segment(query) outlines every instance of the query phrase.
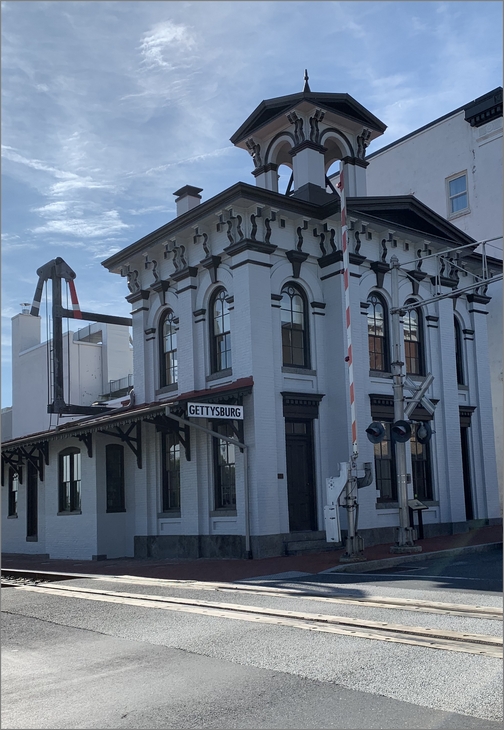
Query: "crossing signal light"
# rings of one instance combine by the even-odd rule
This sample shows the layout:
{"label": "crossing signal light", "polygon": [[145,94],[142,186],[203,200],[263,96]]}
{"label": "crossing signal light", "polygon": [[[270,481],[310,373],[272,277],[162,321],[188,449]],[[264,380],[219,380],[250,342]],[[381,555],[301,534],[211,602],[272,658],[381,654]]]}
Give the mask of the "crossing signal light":
{"label": "crossing signal light", "polygon": [[429,422],[420,422],[422,423],[417,424],[416,433],[416,439],[420,444],[424,444],[428,443],[431,438],[432,434],[432,429]]}
{"label": "crossing signal light", "polygon": [[391,431],[392,439],[397,442],[403,443],[409,441],[411,436],[411,426],[407,421],[399,420],[392,424]]}
{"label": "crossing signal light", "polygon": [[384,439],[385,435],[385,430],[383,426],[380,422],[372,422],[368,428],[366,429],[367,437],[372,444],[380,443]]}

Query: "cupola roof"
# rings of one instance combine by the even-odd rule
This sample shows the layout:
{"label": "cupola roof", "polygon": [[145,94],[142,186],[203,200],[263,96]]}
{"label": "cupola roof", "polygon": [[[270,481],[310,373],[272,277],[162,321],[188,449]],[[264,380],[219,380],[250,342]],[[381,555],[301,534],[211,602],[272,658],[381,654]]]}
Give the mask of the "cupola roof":
{"label": "cupola roof", "polygon": [[311,92],[306,80],[304,91],[298,93],[274,98],[262,101],[233,135],[230,140],[235,146],[270,123],[306,102],[311,106],[315,106],[328,112],[347,119],[355,124],[364,126],[377,133],[373,137],[382,134],[387,129],[386,125],[347,93],[327,93]]}

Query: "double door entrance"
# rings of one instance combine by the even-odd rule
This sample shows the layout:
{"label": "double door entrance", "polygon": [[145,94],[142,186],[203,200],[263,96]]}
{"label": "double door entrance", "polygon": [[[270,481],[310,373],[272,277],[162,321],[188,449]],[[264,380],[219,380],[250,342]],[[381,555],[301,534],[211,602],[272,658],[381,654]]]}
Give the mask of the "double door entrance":
{"label": "double door entrance", "polygon": [[314,469],[313,436],[313,423],[311,419],[302,420],[286,419],[285,423],[286,443],[287,479],[289,519],[290,532],[303,531],[313,531],[317,529]]}

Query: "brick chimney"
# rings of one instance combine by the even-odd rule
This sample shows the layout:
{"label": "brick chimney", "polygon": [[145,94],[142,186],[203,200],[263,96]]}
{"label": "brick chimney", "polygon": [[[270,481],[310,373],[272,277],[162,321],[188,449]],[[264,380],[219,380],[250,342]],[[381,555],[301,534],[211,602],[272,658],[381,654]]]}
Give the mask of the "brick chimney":
{"label": "brick chimney", "polygon": [[201,200],[201,195],[198,194],[202,192],[200,188],[188,185],[186,185],[174,193],[173,194],[178,197],[176,198],[177,212],[177,216],[180,216],[200,204]]}

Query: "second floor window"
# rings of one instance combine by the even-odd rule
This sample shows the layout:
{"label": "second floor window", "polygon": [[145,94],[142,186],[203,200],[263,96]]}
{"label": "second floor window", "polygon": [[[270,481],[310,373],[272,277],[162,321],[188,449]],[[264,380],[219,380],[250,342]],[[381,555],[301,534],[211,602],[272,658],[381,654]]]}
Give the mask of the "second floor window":
{"label": "second floor window", "polygon": [[389,371],[388,345],[387,312],[386,304],[379,294],[371,293],[368,298],[369,307],[367,316],[368,328],[368,341],[369,347],[370,369],[378,371]]}
{"label": "second floor window", "polygon": [[454,319],[455,350],[456,363],[457,381],[458,385],[464,385],[463,351],[463,345],[462,332],[460,324],[456,316]]}
{"label": "second floor window", "polygon": [[231,346],[230,317],[229,306],[226,300],[228,296],[227,292],[223,287],[216,291],[212,297],[210,310],[211,314],[210,323],[211,350],[212,372],[216,373],[231,368],[232,364],[231,359]]}
{"label": "second floor window", "polygon": [[448,189],[449,210],[448,211],[449,215],[455,215],[460,212],[468,209],[467,174],[463,173],[447,181]]}
{"label": "second floor window", "polygon": [[[421,315],[419,310],[412,309],[406,312],[403,318],[403,326],[406,364],[406,373],[410,375],[424,375],[424,361],[423,344]],[[410,301],[405,304],[413,303]]]}
{"label": "second floor window", "polygon": [[309,348],[307,314],[306,300],[302,291],[296,285],[288,284],[282,288],[281,313],[282,341],[282,361],[284,366],[309,368]]}
{"label": "second floor window", "polygon": [[177,383],[178,377],[177,344],[177,335],[178,323],[173,312],[169,309],[161,320],[160,331],[160,388]]}

